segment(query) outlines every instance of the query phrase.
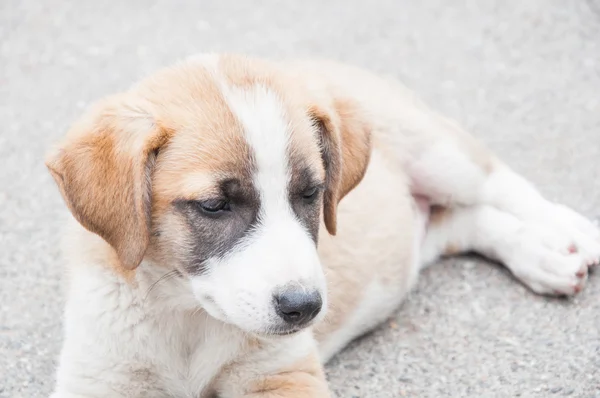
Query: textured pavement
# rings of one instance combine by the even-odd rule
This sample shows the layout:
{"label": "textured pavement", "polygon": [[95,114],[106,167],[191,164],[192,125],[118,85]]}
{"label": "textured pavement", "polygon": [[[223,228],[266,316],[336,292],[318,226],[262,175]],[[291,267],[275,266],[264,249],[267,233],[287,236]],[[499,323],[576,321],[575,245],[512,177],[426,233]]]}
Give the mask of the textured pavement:
{"label": "textured pavement", "polygon": [[[137,78],[179,58],[202,51],[234,51],[269,56],[315,55],[339,59],[398,76],[436,108],[461,122],[550,197],[571,206],[590,217],[600,217],[600,0],[452,0],[424,0],[182,1],[119,1],[1,0],[0,5],[0,397],[47,397],[53,385],[53,372],[61,338],[61,271],[57,248],[59,226],[67,210],[43,165],[43,154],[93,99],[126,88]],[[554,397],[600,397],[600,273],[591,276],[588,288],[573,301],[535,297],[500,268],[475,259],[462,258],[431,267],[396,316],[372,334],[351,345],[328,365],[328,377],[338,397]]]}

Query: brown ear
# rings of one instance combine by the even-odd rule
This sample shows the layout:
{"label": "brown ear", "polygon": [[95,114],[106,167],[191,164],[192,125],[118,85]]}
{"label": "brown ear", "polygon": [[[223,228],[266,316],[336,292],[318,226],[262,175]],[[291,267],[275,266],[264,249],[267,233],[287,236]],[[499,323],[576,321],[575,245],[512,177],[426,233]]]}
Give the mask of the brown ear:
{"label": "brown ear", "polygon": [[148,105],[132,95],[123,94],[106,100],[96,105],[86,116],[70,130],[64,143],[47,158],[46,164],[57,184],[65,201],[75,218],[87,229],[99,235],[114,248],[123,266],[127,269],[135,269],[142,260],[149,242],[151,187],[150,177],[156,151],[167,141],[167,133],[159,128],[150,114]]}
{"label": "brown ear", "polygon": [[355,105],[349,101],[341,100],[335,100],[330,109],[322,107],[314,107],[311,111],[319,131],[321,142],[321,151],[326,173],[326,186],[324,196],[324,221],[328,231],[332,235],[336,234],[337,226],[336,217],[338,204],[344,196],[357,186],[363,177],[370,159],[371,147],[370,130]]}

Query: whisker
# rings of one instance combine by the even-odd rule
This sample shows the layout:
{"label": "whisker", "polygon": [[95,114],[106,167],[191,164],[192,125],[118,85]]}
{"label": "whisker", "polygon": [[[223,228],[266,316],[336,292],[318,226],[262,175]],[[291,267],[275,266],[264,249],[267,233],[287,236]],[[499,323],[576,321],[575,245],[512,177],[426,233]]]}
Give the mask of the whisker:
{"label": "whisker", "polygon": [[145,302],[149,295],[156,286],[161,282],[171,279],[180,275],[181,275],[179,271],[177,270],[173,270],[164,274],[154,282],[152,284],[148,289],[145,296],[143,301]]}

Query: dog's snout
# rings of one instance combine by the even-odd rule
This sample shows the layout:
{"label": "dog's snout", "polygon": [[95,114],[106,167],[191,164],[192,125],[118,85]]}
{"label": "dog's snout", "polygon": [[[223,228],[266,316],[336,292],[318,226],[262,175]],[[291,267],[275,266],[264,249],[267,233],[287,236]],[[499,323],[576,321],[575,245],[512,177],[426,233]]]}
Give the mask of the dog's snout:
{"label": "dog's snout", "polygon": [[278,314],[285,322],[291,325],[300,326],[309,322],[315,318],[321,310],[322,304],[322,299],[321,295],[317,290],[307,291],[301,287],[288,287],[274,297],[275,306]]}

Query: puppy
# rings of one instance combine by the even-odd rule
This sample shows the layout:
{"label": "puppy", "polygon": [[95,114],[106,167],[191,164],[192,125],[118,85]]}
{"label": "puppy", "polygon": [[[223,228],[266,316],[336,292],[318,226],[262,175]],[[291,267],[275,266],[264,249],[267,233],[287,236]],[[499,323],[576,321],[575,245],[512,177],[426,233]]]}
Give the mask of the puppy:
{"label": "puppy", "polygon": [[53,398],[330,397],[321,365],[353,339],[388,317],[414,285],[421,267],[443,256],[472,250],[504,264],[514,276],[538,294],[573,295],[583,288],[589,267],[600,262],[600,232],[587,220],[566,207],[547,201],[528,183],[455,124],[430,110],[400,83],[348,66],[322,61],[273,62],[230,55],[202,55],[160,71],[127,91],[98,102],[69,132],[62,144],[48,157],[47,164],[74,219],[65,240],[68,283],[64,340]]}

